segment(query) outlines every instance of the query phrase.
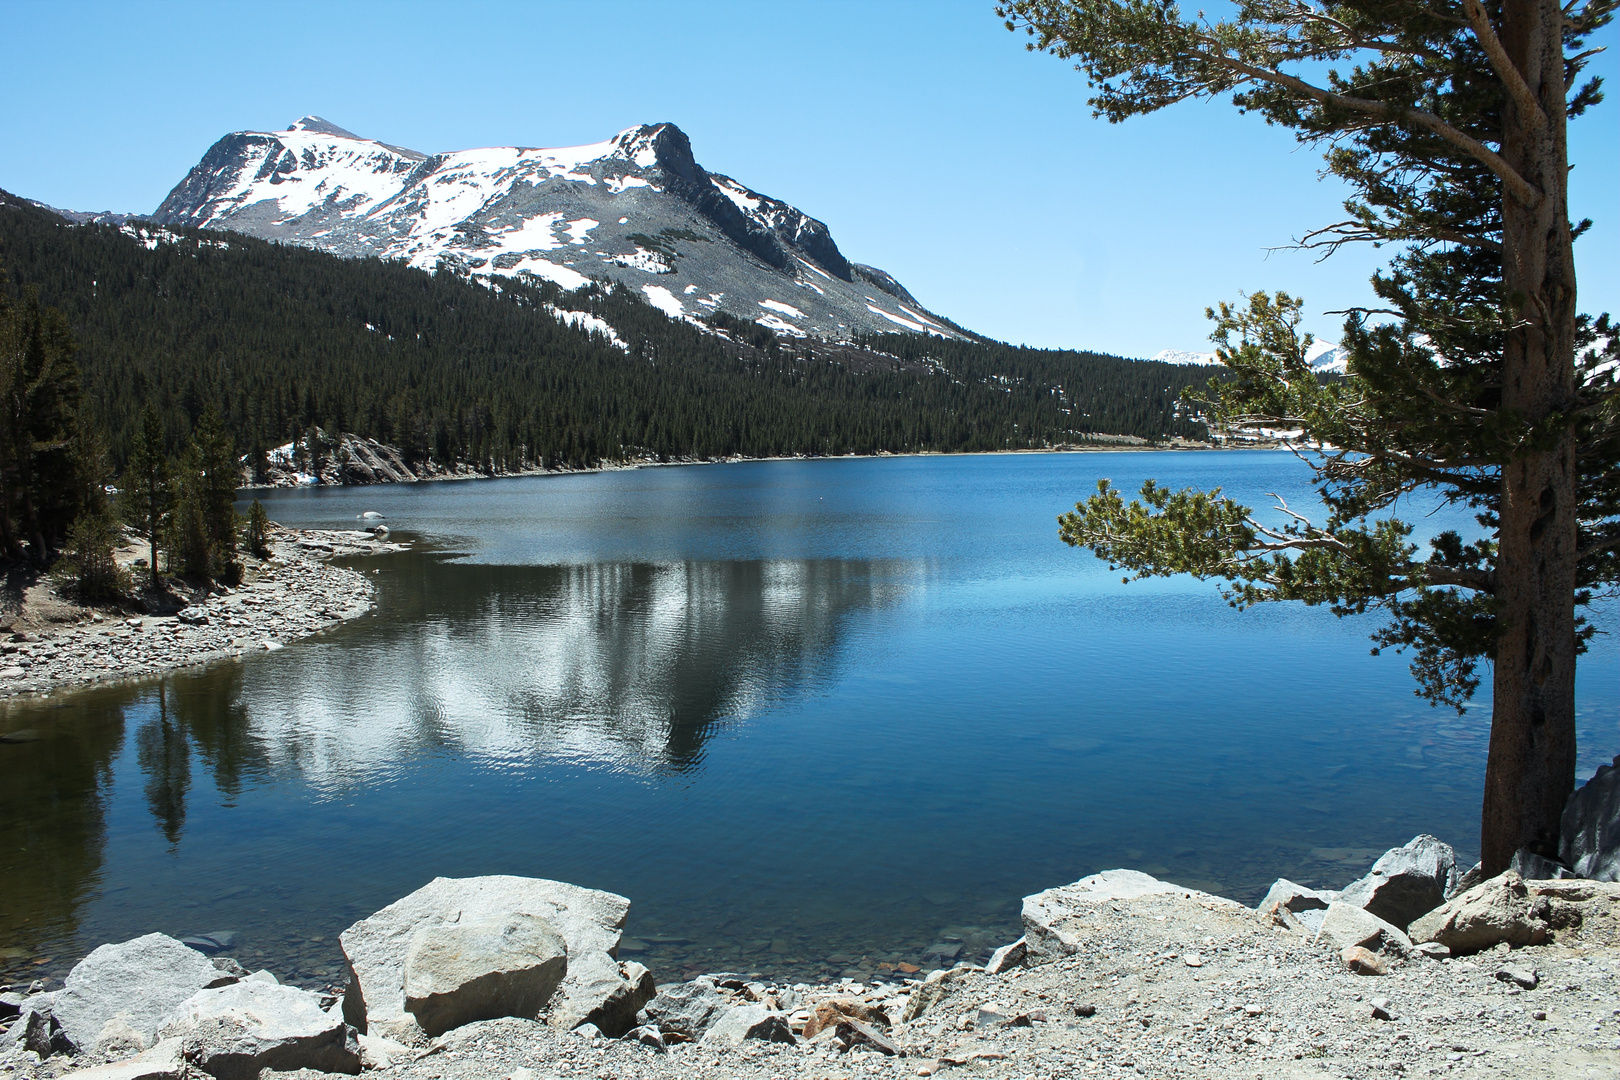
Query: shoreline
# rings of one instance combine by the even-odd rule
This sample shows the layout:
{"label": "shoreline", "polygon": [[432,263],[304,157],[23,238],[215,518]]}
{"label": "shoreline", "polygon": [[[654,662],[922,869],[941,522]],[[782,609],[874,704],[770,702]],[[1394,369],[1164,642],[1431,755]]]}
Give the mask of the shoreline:
{"label": "shoreline", "polygon": [[[506,877],[438,879],[344,931],[348,986],[306,991],[229,960],[233,935],[180,942],[155,934],[95,950],[58,991],[39,983],[0,988],[0,1068],[18,1080],[197,1080],[246,1076],[231,1057],[247,1052],[306,1078],[385,1071],[392,1080],[527,1080],[574,1075],[633,1080],[765,1080],[932,1076],[1222,1080],[1332,1080],[1384,1076],[1611,1077],[1620,1058],[1620,884],[1575,879],[1526,881],[1513,872],[1464,888],[1410,926],[1412,937],[1363,910],[1351,894],[1379,871],[1339,892],[1319,892],[1279,880],[1259,909],[1128,870],[1110,870],[1024,898],[1021,936],[988,961],[812,984],[774,982],[746,972],[713,972],[655,986],[646,967],[617,955],[628,899],[553,881]],[[548,1003],[513,1016],[484,1011],[429,1033],[389,995],[413,927],[463,924],[468,931],[536,917],[555,920],[570,961],[592,972],[584,981],[564,981]],[[1520,897],[1529,913],[1499,910],[1485,937],[1437,917],[1499,905],[1500,897]],[[445,978],[489,989],[471,953]],[[128,997],[131,978],[162,1003],[138,1017]]]}
{"label": "shoreline", "polygon": [[[292,530],[274,526],[269,540],[270,558],[261,560],[244,555],[244,581],[235,588],[219,585],[190,592],[190,603],[154,612],[136,612],[129,604],[85,605],[60,598],[45,578],[25,589],[21,610],[9,616],[10,630],[0,642],[0,702],[22,698],[42,699],[74,689],[148,679],[172,672],[239,658],[253,652],[269,652],[368,613],[375,605],[375,586],[362,572],[328,565],[333,557],[401,551],[405,547],[365,532],[334,530]],[[134,557],[145,555],[145,543],[119,551],[119,562],[128,570]]]}
{"label": "shoreline", "polygon": [[1051,447],[972,451],[881,451],[869,454],[744,456],[680,459],[665,461],[642,460],[584,468],[535,468],[493,473],[445,471],[407,481],[381,481],[373,483],[265,484],[245,484],[237,489],[241,492],[342,488],[354,490],[412,484],[598,474],[661,467],[717,465],[745,463],[874,460],[878,459],[1063,454],[1194,452],[1231,452],[1249,450],[1276,451],[1286,449],[1281,445],[1240,445],[1189,441],[1178,444],[1063,445]]}

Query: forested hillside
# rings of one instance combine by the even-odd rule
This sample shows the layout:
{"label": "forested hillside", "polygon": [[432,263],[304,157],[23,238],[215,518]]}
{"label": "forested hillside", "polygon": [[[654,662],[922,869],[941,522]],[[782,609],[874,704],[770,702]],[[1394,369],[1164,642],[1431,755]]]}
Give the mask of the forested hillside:
{"label": "forested hillside", "polygon": [[[1099,355],[890,335],[840,345],[777,338],[766,328],[722,315],[712,328],[670,319],[625,286],[603,286],[567,293],[544,281],[510,281],[495,290],[445,272],[434,274],[374,259],[346,259],[224,232],[144,225],[78,225],[0,192],[0,258],[14,292],[37,285],[41,302],[64,311],[78,344],[87,409],[105,430],[114,467],[125,463],[143,406],[153,404],[174,447],[184,441],[208,404],[218,408],[241,453],[256,455],[319,426],[398,444],[408,460],[470,464],[483,471],[598,464],[617,460],[1032,448],[1083,442],[1097,435],[1200,437],[1203,426],[1177,416],[1177,396],[1208,373]],[[595,320],[557,316],[558,309],[585,312]]]}

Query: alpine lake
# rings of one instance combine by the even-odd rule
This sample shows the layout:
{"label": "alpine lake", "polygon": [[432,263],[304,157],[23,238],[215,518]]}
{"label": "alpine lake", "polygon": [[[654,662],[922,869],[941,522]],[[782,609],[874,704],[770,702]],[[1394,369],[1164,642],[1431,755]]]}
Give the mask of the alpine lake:
{"label": "alpine lake", "polygon": [[[1107,477],[1130,494],[1149,476],[1171,486],[1220,487],[1252,506],[1318,510],[1306,467],[1287,453],[1235,451],[986,455],[759,462],[395,486],[258,492],[273,519],[291,527],[356,528],[360,512],[377,510],[411,551],[354,561],[379,587],[374,613],[280,650],[159,678],[0,704],[0,732],[35,733],[0,750],[0,982],[62,976],[91,947],[148,933],[234,932],[237,959],[308,987],[342,983],[341,930],[437,876],[523,874],[616,891],[633,900],[622,956],[645,962],[661,982],[703,971],[738,971],[790,982],[973,961],[1017,936],[1021,896],[1121,865],[1254,904],[1275,877],[1339,888],[1388,848],[1433,832],[1474,861],[1489,718],[1489,680],[1466,716],[1416,698],[1406,656],[1371,654],[1368,635],[1382,620],[1282,604],[1234,612],[1214,584],[1173,577],[1122,584],[1120,571],[1058,542],[1055,518]],[[1603,631],[1581,663],[1579,706],[1582,780],[1620,748],[1619,604],[1605,600],[1587,612]],[[1468,513],[1430,501],[1401,507],[1418,540],[1446,528],[1476,531]]]}

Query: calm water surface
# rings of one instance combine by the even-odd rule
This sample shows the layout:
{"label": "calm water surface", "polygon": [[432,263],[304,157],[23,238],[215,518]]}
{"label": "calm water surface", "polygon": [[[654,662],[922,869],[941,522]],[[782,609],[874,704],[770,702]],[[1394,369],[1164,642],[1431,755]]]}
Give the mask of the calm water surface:
{"label": "calm water surface", "polygon": [[[36,731],[35,741],[0,744],[0,972],[60,975],[91,946],[148,932],[238,931],[242,960],[310,985],[338,978],[340,930],[437,875],[525,874],[610,889],[633,899],[627,949],[667,979],[701,967],[807,979],[908,961],[959,941],[967,958],[1015,936],[1020,896],[1120,864],[1253,902],[1275,877],[1341,886],[1384,849],[1431,830],[1474,859],[1489,702],[1462,718],[1416,699],[1403,657],[1368,655],[1372,623],[1288,605],[1235,614],[1211,587],[1179,578],[1124,586],[1100,561],[1058,543],[1053,519],[1106,475],[1132,491],[1142,479],[1226,489],[1260,506],[1276,491],[1297,507],[1313,504],[1302,466],[1275,452],[952,457],[760,463],[265,495],[272,518],[296,526],[352,526],[359,511],[380,510],[413,552],[355,562],[379,584],[377,614],[279,651],[187,675],[0,707],[0,731]],[[1580,686],[1581,776],[1620,750],[1620,667],[1611,635],[1584,662]],[[1422,534],[1468,520],[1412,506]]]}

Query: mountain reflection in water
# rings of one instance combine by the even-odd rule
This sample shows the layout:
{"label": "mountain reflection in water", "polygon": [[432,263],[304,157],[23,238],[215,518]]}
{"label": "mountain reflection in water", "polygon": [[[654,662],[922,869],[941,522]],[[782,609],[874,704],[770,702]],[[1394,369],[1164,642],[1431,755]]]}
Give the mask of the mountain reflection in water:
{"label": "mountain reflection in water", "polygon": [[[746,717],[768,702],[814,690],[831,676],[841,624],[850,611],[877,605],[920,571],[915,563],[776,559],[772,561],[519,567],[453,563],[425,576],[409,596],[419,610],[397,613],[360,648],[308,652],[292,668],[253,667],[248,676],[252,731],[269,746],[274,768],[296,767],[310,783],[332,790],[391,771],[404,758],[451,748],[460,756],[508,761],[567,758],[647,773],[684,772],[702,761],[705,741],[716,723]],[[422,555],[405,555],[391,572],[410,574]]]}
{"label": "mountain reflection in water", "polygon": [[0,970],[74,945],[81,905],[100,881],[108,790],[129,729],[145,808],[171,854],[184,842],[195,760],[211,782],[206,796],[232,807],[245,785],[296,776],[319,797],[332,798],[390,777],[419,759],[445,755],[499,765],[563,761],[652,776],[683,773],[698,766],[715,727],[826,684],[837,662],[840,630],[850,612],[881,605],[922,573],[918,561],[784,560],[510,567],[444,562],[440,556],[407,552],[388,561],[390,617],[343,628],[344,648],[303,647],[145,684],[86,690],[48,705],[13,703],[0,712],[0,732],[37,732],[0,747],[7,782],[0,797],[0,822],[23,841],[0,850],[0,878],[8,883],[0,930]]}

